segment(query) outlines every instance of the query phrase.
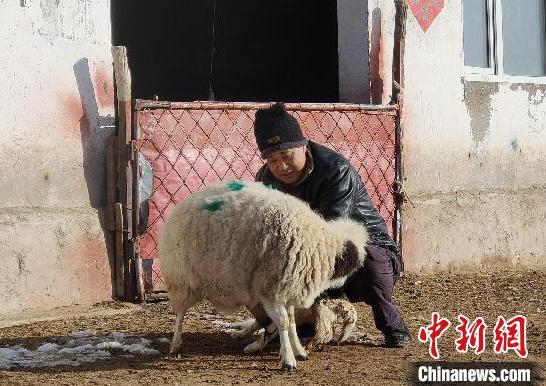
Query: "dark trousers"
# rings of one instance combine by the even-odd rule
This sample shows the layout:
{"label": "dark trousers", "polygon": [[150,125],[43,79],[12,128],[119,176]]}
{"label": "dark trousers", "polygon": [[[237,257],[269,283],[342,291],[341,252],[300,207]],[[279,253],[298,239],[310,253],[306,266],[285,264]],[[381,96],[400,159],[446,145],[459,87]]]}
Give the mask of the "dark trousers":
{"label": "dark trousers", "polygon": [[401,272],[401,266],[400,261],[396,254],[385,247],[371,245],[367,247],[367,259],[363,267],[349,278],[343,288],[343,292],[351,302],[358,302],[363,301],[372,307],[373,314],[376,327],[384,333],[389,333],[395,330],[405,331],[406,329],[399,309],[392,301],[393,288]]}

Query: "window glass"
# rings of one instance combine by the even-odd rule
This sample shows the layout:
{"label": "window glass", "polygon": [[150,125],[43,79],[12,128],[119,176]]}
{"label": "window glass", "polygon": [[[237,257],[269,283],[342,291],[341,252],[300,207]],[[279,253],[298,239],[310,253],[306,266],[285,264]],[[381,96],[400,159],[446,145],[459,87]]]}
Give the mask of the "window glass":
{"label": "window glass", "polygon": [[[546,45],[545,0],[502,0],[503,25],[502,38],[503,36],[504,66],[504,73],[511,75],[520,75],[537,76],[546,75],[545,60]],[[472,0],[465,2],[472,2]]]}
{"label": "window glass", "polygon": [[487,0],[464,0],[463,5],[463,24],[464,64],[467,66],[480,67],[489,68],[488,41],[487,6]]}

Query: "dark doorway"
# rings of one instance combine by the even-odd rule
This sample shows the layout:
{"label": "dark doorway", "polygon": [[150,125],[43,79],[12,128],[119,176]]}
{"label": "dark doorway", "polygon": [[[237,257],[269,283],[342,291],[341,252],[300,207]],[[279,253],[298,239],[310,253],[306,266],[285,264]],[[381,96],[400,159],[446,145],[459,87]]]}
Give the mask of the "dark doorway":
{"label": "dark doorway", "polygon": [[331,0],[112,0],[112,44],[127,46],[132,77],[133,98],[151,99],[155,94],[162,100],[183,101],[202,100],[247,101],[322,102],[338,102],[338,90],[337,1]]}

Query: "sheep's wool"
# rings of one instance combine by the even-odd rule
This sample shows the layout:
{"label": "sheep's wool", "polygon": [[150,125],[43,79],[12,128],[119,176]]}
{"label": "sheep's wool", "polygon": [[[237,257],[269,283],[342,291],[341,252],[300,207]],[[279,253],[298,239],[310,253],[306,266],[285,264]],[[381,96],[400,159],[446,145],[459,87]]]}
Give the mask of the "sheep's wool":
{"label": "sheep's wool", "polygon": [[160,240],[160,259],[162,272],[175,306],[179,297],[186,304],[208,299],[221,309],[230,310],[242,305],[251,306],[266,298],[299,308],[308,308],[322,291],[334,285],[341,285],[346,277],[334,278],[336,256],[344,251],[346,241],[350,240],[357,247],[360,264],[365,254],[364,247],[367,240],[366,230],[360,225],[349,220],[326,221],[312,210],[303,201],[255,182],[232,181],[218,183],[204,188],[180,203],[173,211],[166,224]]}

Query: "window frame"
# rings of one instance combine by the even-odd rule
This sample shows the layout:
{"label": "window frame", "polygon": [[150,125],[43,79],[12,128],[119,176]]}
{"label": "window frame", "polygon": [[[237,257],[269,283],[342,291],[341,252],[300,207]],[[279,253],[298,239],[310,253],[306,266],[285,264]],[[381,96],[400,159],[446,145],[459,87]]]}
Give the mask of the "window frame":
{"label": "window frame", "polygon": [[[528,83],[546,83],[546,74],[538,76],[526,75],[512,75],[504,73],[503,56],[504,58],[503,39],[503,27],[502,0],[487,0],[487,6],[488,52],[489,63],[489,67],[477,67],[464,65],[464,57],[465,53],[463,44],[463,62],[465,79],[474,80],[481,80],[490,81]],[[462,0],[461,4],[462,6],[461,11],[462,18],[464,18],[464,1],[473,1],[471,0]],[[464,20],[463,22],[463,35],[464,33]]]}
{"label": "window frame", "polygon": [[[495,27],[493,24],[494,17],[493,19],[492,13],[494,9],[494,0],[487,0],[487,7],[486,11],[487,23],[487,39],[488,55],[489,67],[482,67],[470,66],[464,65],[465,73],[479,74],[488,75],[494,75],[496,69],[495,52]],[[462,14],[464,18],[464,0],[462,0]],[[464,47],[464,43],[463,46],[463,64],[464,62],[464,54],[465,56]],[[463,18],[463,33],[464,35],[464,20]]]}

